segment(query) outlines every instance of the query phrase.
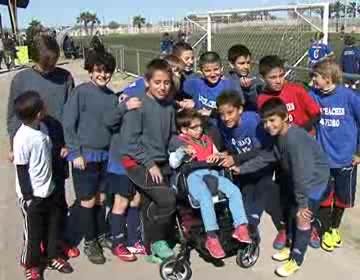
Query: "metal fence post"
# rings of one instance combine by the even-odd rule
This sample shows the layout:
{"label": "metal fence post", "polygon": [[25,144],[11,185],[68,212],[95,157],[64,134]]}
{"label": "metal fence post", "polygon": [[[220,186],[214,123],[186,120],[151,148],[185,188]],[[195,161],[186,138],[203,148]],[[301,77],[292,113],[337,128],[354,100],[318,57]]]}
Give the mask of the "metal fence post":
{"label": "metal fence post", "polygon": [[137,65],[137,74],[140,75],[141,75],[141,71],[140,58],[140,51],[138,50],[136,51]]}
{"label": "metal fence post", "polygon": [[212,23],[211,14],[209,13],[207,17],[207,51],[211,51],[212,49]]}

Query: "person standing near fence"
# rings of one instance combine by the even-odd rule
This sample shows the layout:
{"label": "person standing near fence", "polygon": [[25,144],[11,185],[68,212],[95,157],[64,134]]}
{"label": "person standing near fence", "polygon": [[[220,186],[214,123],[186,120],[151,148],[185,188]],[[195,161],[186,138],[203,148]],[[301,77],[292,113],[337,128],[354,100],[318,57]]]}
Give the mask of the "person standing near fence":
{"label": "person standing near fence", "polygon": [[324,33],[320,32],[317,32],[314,37],[313,40],[312,44],[308,51],[309,66],[311,67],[315,65],[318,62],[328,57],[334,57],[334,53],[330,47],[329,46],[329,45],[323,42],[324,37]]}
{"label": "person standing near fence", "polygon": [[[349,35],[345,36],[344,41],[345,46],[342,52],[341,59],[341,63],[342,71],[345,73],[351,74],[355,74],[359,75],[360,73],[360,48],[357,46],[355,46],[355,39],[352,35]],[[347,78],[344,80],[346,88],[347,87],[351,87],[352,89],[356,89],[360,82],[358,78]]]}

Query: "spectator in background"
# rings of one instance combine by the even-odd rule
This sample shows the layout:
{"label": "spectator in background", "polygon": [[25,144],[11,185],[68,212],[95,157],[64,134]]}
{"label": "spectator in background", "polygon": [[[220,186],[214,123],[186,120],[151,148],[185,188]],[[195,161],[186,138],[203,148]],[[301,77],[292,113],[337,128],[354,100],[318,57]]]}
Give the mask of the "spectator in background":
{"label": "spectator in background", "polygon": [[332,50],[328,45],[323,42],[324,37],[324,33],[320,32],[317,32],[314,37],[312,41],[312,44],[308,51],[309,65],[311,67],[313,67],[316,63],[325,58],[334,56],[334,52]]}
{"label": "spectator in background", "polygon": [[173,41],[168,32],[164,33],[162,38],[160,42],[160,55],[163,57],[172,53],[173,45]]}
{"label": "spectator in background", "polygon": [[[355,39],[354,37],[350,35],[346,35],[344,39],[344,42],[345,46],[342,52],[341,59],[341,64],[342,70],[344,73],[353,74],[360,74],[360,48],[356,46],[355,45]],[[347,77],[344,81],[346,87],[350,87],[356,90],[358,83],[359,85],[360,81],[358,78]]]}

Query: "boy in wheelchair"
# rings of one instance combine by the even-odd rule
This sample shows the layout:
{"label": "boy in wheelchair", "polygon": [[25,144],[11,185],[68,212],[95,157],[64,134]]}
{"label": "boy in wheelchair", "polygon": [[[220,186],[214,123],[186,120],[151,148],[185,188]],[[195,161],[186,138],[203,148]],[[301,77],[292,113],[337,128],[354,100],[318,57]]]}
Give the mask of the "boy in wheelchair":
{"label": "boy in wheelchair", "polygon": [[[183,163],[192,161],[204,163],[203,167],[190,172],[186,179],[190,196],[200,204],[200,210],[206,233],[205,247],[213,258],[219,259],[225,257],[225,253],[217,234],[219,228],[213,203],[212,193],[219,191],[225,194],[229,201],[229,208],[232,216],[234,228],[232,235],[233,238],[242,243],[252,243],[247,226],[248,222],[244,208],[241,193],[238,187],[227,178],[223,176],[216,170],[210,168],[211,164],[219,161],[220,155],[217,150],[212,141],[207,135],[203,134],[203,129],[202,116],[195,110],[183,110],[177,114],[176,121],[176,125],[179,132],[178,140],[180,144],[176,151],[171,153],[169,162],[171,167],[176,169]],[[208,167],[205,163],[209,163]]]}

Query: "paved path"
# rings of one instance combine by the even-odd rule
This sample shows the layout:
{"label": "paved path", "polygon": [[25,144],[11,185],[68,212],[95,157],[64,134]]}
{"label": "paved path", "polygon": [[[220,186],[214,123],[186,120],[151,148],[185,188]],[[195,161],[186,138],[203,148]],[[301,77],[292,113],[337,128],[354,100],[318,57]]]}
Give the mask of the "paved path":
{"label": "paved path", "polygon": [[[22,219],[16,203],[13,166],[6,161],[7,149],[7,140],[5,120],[9,84],[15,73],[0,74],[0,88],[2,99],[0,103],[0,119],[1,123],[0,130],[0,191],[0,280],[24,279],[22,270],[19,265],[19,255],[22,239]],[[310,249],[302,269],[290,279],[306,280],[312,279],[337,280],[341,278],[348,280],[353,279],[359,280],[360,274],[360,249],[358,245],[360,234],[360,214],[359,206],[355,209],[350,211],[346,217],[344,226],[345,230],[351,229],[352,234],[348,234],[354,242],[345,242],[344,248],[339,249],[332,254],[326,253],[320,250],[314,250]],[[236,264],[234,258],[227,259],[224,267],[216,268],[197,257],[197,253],[193,253],[192,261],[193,279],[205,279],[209,280],[228,279],[245,279],[260,280],[279,279],[272,273],[278,265],[270,259],[274,251],[271,247],[271,241],[275,233],[274,229],[270,222],[268,217],[264,217],[260,230],[262,235],[261,257],[256,266],[248,270],[240,269]],[[46,279],[55,280],[65,279],[74,280],[122,279],[149,280],[160,279],[157,265],[145,263],[141,258],[138,262],[129,264],[121,263],[107,251],[108,262],[102,266],[91,265],[83,255],[71,262],[75,269],[73,274],[65,276],[53,271],[46,271],[45,275]],[[87,76],[85,72],[81,70],[79,64],[71,64],[63,66],[72,71],[77,81],[85,80]],[[116,87],[121,87],[120,83],[116,83]]]}

